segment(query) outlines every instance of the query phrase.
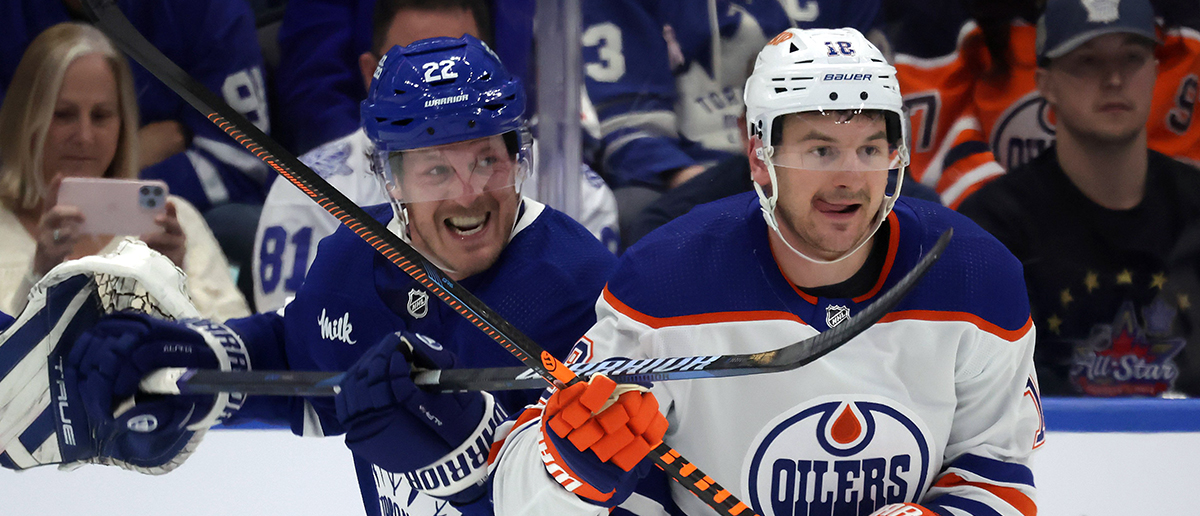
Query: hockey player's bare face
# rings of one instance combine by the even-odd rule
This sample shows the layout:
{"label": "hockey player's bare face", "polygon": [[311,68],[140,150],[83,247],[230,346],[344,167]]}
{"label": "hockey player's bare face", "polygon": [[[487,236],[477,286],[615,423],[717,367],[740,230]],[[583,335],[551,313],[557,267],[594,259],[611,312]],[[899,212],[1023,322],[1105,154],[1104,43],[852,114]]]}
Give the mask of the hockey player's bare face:
{"label": "hockey player's bare face", "polygon": [[848,119],[805,113],[784,117],[782,139],[775,148],[776,177],[779,195],[776,207],[776,215],[782,235],[801,252],[824,259],[833,259],[850,251],[872,230],[874,218],[881,206],[886,186],[890,155],[887,142],[885,123],[882,117],[856,116]]}
{"label": "hockey player's bare face", "polygon": [[518,164],[507,154],[502,136],[495,136],[436,147],[405,152],[398,194],[407,207],[410,235],[414,246],[446,268],[453,278],[461,279],[490,268],[508,241],[519,204],[519,198],[515,186]]}
{"label": "hockey player's bare face", "polygon": [[106,172],[116,153],[122,124],[115,76],[106,58],[99,54],[90,54],[77,59],[70,64],[65,72],[47,131],[43,157],[43,175],[48,183],[54,176],[101,177]]}
{"label": "hockey player's bare face", "polygon": [[1061,126],[1075,135],[1101,144],[1118,144],[1130,142],[1140,135],[1149,115],[1157,70],[1152,43],[1143,38],[1128,34],[1113,33],[1093,38],[1062,57],[1052,60],[1048,67],[1038,70],[1038,87],[1053,107]]}

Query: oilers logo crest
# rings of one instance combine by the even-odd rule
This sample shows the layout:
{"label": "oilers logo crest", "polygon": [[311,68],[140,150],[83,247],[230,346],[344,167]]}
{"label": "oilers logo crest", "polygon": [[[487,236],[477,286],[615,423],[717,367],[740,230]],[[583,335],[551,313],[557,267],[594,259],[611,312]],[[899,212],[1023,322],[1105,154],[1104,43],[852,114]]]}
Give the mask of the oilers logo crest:
{"label": "oilers logo crest", "polygon": [[997,121],[991,131],[991,147],[998,163],[1007,170],[1011,170],[1030,161],[1051,145],[1055,137],[1055,125],[1048,102],[1035,90],[1012,104]]}
{"label": "oilers logo crest", "polygon": [[934,464],[934,453],[930,433],[911,412],[893,400],[877,396],[828,396],[807,402],[783,414],[767,425],[754,441],[746,458],[742,480],[751,509],[764,516],[865,516],[890,503],[916,502],[941,464]]}

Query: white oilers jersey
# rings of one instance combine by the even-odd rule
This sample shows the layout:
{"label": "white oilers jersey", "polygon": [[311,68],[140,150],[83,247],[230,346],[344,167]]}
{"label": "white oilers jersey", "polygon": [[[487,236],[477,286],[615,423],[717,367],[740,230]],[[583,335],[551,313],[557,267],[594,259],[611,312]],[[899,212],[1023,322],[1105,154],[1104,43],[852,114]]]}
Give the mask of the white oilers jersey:
{"label": "white oilers jersey", "polygon": [[[318,242],[335,231],[341,223],[289,182],[280,178],[272,186],[265,202],[256,235],[253,268],[255,304],[259,312],[275,310],[283,306],[288,298],[295,295],[315,257]],[[369,206],[389,202],[385,192],[370,170],[370,141],[361,129],[351,134],[318,147],[300,157],[302,161],[358,206]],[[594,172],[584,166],[582,172],[586,175],[581,182],[581,223],[611,250],[615,251],[617,240],[616,204],[612,192]],[[536,186],[529,182],[521,189],[525,195],[536,194]]]}
{"label": "white oilers jersey", "polygon": [[[1033,515],[1036,511],[1034,482],[1028,464],[1032,451],[1042,443],[1043,425],[1033,364],[1034,333],[1019,263],[996,240],[962,216],[930,203],[902,198],[887,219],[887,256],[870,292],[854,298],[819,298],[794,287],[782,274],[772,253],[756,196],[750,192],[701,207],[667,225],[626,252],[597,305],[598,321],[572,353],[595,361],[616,355],[633,358],[757,353],[777,349],[815,335],[854,316],[907,273],[947,227],[954,227],[954,238],[938,263],[890,314],[849,343],[809,365],[786,372],[739,377],[660,382],[652,388],[671,426],[664,441],[763,516],[806,515],[865,516],[888,503],[915,502],[947,514]],[[562,489],[545,472],[536,451],[536,420],[510,433],[494,467],[493,495],[497,514],[598,514]],[[713,513],[697,498],[672,481],[670,502],[692,516]],[[624,507],[643,514],[646,498],[635,495]],[[557,489],[535,497],[536,489]]]}

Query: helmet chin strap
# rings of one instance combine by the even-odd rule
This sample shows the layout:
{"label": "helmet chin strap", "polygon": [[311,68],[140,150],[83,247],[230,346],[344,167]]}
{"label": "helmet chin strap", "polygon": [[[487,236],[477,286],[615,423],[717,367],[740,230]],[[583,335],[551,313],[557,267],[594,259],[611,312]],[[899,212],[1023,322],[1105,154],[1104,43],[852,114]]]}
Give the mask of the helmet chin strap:
{"label": "helmet chin strap", "polygon": [[899,176],[896,190],[890,199],[885,198],[874,218],[871,229],[848,251],[831,260],[812,257],[796,249],[781,231],[775,213],[778,196],[778,188],[773,187],[778,184],[776,170],[771,157],[773,153],[773,147],[759,148],[756,154],[764,163],[768,171],[772,191],[768,197],[762,187],[756,181],[752,184],[758,194],[763,215],[767,224],[792,253],[812,263],[823,265],[838,263],[853,255],[871,240],[881,225],[895,200],[899,195],[899,181],[903,179]]}

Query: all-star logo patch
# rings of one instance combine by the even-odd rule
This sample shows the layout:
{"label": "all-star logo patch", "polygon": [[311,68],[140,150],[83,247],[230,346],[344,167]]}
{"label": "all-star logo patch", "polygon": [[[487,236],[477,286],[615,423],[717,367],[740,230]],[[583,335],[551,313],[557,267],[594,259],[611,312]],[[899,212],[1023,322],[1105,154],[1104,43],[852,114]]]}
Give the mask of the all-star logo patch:
{"label": "all-star logo patch", "polygon": [[1160,298],[1143,309],[1144,325],[1139,322],[1132,302],[1125,302],[1111,324],[1097,324],[1088,337],[1075,342],[1075,351],[1069,373],[1072,384],[1082,393],[1093,396],[1157,395],[1171,389],[1180,372],[1173,359],[1187,343],[1185,339],[1169,333],[1169,322],[1174,320],[1175,310]]}
{"label": "all-star logo patch", "polygon": [[839,305],[828,305],[826,308],[826,323],[829,328],[833,328],[850,318],[850,311],[848,307]]}
{"label": "all-star logo patch", "polygon": [[407,310],[414,318],[420,319],[425,317],[428,313],[428,294],[426,291],[414,288],[408,293]]}

